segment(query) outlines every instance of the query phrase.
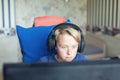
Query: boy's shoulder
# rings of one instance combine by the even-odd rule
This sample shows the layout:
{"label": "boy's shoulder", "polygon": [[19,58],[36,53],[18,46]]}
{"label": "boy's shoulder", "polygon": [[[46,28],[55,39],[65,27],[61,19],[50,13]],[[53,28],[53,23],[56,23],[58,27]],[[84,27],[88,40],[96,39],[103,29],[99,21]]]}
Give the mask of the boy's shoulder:
{"label": "boy's shoulder", "polygon": [[77,53],[76,58],[75,56],[75,60],[87,60],[85,56],[86,55],[80,54],[82,53]]}

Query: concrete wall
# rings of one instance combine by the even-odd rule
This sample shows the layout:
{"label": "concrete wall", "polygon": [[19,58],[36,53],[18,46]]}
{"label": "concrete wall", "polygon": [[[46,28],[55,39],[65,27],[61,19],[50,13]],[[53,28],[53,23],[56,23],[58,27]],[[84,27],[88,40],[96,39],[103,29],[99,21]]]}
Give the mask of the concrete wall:
{"label": "concrete wall", "polygon": [[67,0],[15,0],[16,16],[16,24],[23,25],[21,26],[27,27],[31,27],[33,24],[34,17],[41,16],[49,15],[62,16],[66,18],[66,19],[70,19],[73,23],[80,25],[82,25],[86,24],[87,20],[87,0],[68,0],[68,2],[65,1]]}

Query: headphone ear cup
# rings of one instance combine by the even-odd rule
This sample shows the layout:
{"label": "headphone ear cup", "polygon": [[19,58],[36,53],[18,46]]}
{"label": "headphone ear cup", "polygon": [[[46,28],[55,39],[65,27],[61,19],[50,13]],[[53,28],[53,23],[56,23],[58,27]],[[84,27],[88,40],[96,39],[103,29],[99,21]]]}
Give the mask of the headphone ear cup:
{"label": "headphone ear cup", "polygon": [[85,44],[84,39],[83,37],[81,44],[81,52],[83,52],[85,47]]}
{"label": "headphone ear cup", "polygon": [[47,45],[49,51],[50,51],[54,49],[55,49],[55,44],[56,46],[55,41],[55,34],[54,36],[53,32],[48,36]]}
{"label": "headphone ear cup", "polygon": [[84,51],[85,43],[84,38],[82,33],[81,35],[81,40],[78,45],[78,52],[80,52],[80,53]]}

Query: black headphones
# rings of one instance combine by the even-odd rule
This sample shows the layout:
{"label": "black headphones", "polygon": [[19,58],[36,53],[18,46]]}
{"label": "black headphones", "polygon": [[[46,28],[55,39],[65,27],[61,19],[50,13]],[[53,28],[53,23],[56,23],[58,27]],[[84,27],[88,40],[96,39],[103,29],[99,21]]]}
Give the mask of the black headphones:
{"label": "black headphones", "polygon": [[80,31],[81,35],[80,38],[81,36],[81,40],[78,45],[78,52],[80,52],[80,53],[84,51],[85,43],[83,33],[81,29],[76,25],[71,23],[62,23],[57,25],[52,29],[52,30],[48,36],[47,41],[47,47],[49,51],[51,51],[55,49],[56,44],[55,37],[55,33],[56,29],[61,29],[68,28],[69,27],[74,29],[78,31]]}

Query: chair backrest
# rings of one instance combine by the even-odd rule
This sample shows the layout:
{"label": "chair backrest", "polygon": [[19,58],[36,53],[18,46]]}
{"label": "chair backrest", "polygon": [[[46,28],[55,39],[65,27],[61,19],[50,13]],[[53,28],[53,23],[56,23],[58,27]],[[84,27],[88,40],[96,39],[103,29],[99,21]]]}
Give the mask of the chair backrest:
{"label": "chair backrest", "polygon": [[34,27],[41,26],[48,26],[55,25],[66,22],[66,19],[64,17],[58,16],[37,16],[39,17],[35,17],[34,20]]}

